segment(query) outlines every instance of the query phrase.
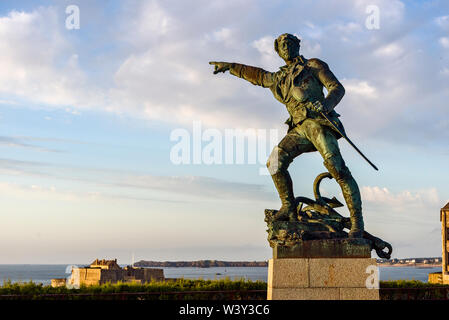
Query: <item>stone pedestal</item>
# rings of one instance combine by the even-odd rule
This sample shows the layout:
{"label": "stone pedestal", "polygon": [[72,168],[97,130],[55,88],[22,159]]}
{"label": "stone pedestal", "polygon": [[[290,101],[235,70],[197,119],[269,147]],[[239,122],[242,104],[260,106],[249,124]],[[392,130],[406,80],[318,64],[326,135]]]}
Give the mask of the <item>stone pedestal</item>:
{"label": "stone pedestal", "polygon": [[[273,247],[274,259],[269,260],[268,279],[268,300],[379,300],[379,286],[378,269],[376,259],[370,258],[370,252],[368,244],[364,243],[363,239],[343,239],[341,240],[316,240],[312,243],[307,243],[297,247]],[[337,253],[340,257],[334,257]]]}
{"label": "stone pedestal", "polygon": [[442,272],[437,272],[433,273],[429,273],[428,276],[428,283],[435,284],[443,284],[443,277]]}

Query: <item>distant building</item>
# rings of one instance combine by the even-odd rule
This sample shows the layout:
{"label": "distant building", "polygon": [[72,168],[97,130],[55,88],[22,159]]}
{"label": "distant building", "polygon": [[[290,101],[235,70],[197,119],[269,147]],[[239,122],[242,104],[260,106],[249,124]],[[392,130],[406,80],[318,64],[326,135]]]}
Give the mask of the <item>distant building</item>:
{"label": "distant building", "polygon": [[97,259],[90,264],[90,268],[98,268],[108,270],[118,270],[122,268],[117,264],[117,259],[111,260],[107,260],[103,259],[101,260]]}
{"label": "distant building", "polygon": [[[449,237],[449,202],[440,210],[440,219],[442,227],[441,231],[442,237],[442,257],[441,262],[442,268],[442,272],[432,273],[429,274],[428,281],[430,283],[438,283],[449,284],[449,256],[448,258],[449,251],[449,247],[448,243]],[[439,261],[439,259],[435,259],[435,262]]]}
{"label": "distant building", "polygon": [[[119,282],[132,283],[144,283],[152,281],[161,281],[165,280],[163,269],[147,268],[137,268],[129,266],[122,268],[117,264],[117,259],[111,260],[101,260],[97,259],[91,263],[89,267],[73,268],[71,276],[68,283],[73,286],[90,285],[99,285],[107,283],[115,283]],[[67,285],[66,279],[52,279],[51,284],[54,287]]]}

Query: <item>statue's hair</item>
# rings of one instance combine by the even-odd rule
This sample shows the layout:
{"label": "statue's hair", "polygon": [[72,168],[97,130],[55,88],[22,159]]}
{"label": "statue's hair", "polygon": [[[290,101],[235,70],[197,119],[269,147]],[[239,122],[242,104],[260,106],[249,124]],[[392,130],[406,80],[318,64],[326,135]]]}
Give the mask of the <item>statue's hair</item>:
{"label": "statue's hair", "polygon": [[299,48],[300,43],[300,39],[298,38],[294,35],[287,33],[285,33],[281,35],[276,39],[275,38],[274,44],[274,48],[277,53],[278,53],[278,43],[281,39],[285,38],[290,39],[294,41],[295,41]]}

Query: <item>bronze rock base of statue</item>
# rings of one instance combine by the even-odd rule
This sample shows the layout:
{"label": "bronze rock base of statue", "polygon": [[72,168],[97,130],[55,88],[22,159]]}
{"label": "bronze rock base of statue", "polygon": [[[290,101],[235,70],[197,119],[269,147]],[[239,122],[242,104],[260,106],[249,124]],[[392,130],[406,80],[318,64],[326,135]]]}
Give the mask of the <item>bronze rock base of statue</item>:
{"label": "bronze rock base of statue", "polygon": [[296,258],[371,258],[371,241],[360,238],[358,239],[344,238],[342,239],[331,239],[309,240],[301,241],[292,245],[281,245],[275,244],[273,248],[273,259]]}
{"label": "bronze rock base of statue", "polygon": [[325,178],[333,178],[326,172],[317,176],[314,182],[314,190],[315,200],[304,197],[296,197],[297,215],[295,221],[275,221],[277,210],[265,209],[265,221],[268,226],[268,240],[270,245],[274,250],[274,258],[291,257],[299,258],[304,257],[369,257],[367,250],[375,250],[379,257],[389,259],[392,252],[392,245],[364,231],[363,238],[355,239],[350,239],[346,230],[351,230],[351,223],[350,219],[339,214],[335,209],[343,206],[335,197],[331,199],[321,196],[319,190],[320,182]]}

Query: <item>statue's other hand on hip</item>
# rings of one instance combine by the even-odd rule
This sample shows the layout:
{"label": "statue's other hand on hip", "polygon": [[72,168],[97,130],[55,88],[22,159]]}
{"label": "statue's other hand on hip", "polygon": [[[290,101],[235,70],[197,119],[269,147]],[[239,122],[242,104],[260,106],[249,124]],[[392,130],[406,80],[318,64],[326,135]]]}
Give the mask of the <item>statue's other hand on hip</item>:
{"label": "statue's other hand on hip", "polygon": [[321,103],[321,102],[317,100],[311,106],[311,108],[315,111],[320,113],[323,112],[327,114],[327,113],[331,111],[329,108],[325,107],[325,105]]}

